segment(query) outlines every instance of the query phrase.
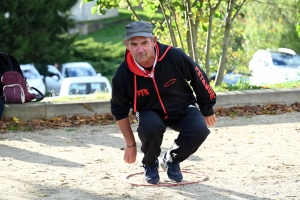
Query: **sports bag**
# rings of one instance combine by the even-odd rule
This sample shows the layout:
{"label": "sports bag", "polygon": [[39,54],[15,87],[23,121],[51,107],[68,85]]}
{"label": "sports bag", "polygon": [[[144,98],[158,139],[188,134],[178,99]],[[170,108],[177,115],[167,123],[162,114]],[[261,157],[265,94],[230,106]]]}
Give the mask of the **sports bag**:
{"label": "sports bag", "polygon": [[[17,60],[14,56],[11,55],[6,53],[0,52],[0,79],[4,73],[8,71],[14,71],[19,72],[23,77],[22,72],[22,71],[19,64]],[[2,92],[3,86],[1,80],[0,83],[0,96],[4,95],[3,94]]]}
{"label": "sports bag", "polygon": [[[1,81],[3,85],[3,98],[6,104],[7,103],[24,103],[34,101],[32,100],[38,101],[42,100],[44,97],[42,93],[37,89],[33,87],[28,87],[26,80],[25,80],[21,74],[15,71],[8,71],[3,74],[1,78]],[[28,92],[28,89],[32,89],[38,92],[39,96],[33,93]]]}

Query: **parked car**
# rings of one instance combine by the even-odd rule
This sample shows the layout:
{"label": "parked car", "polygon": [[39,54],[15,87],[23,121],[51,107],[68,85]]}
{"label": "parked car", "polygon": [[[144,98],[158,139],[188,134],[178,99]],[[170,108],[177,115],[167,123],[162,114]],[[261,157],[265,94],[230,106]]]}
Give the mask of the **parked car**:
{"label": "parked car", "polygon": [[[227,85],[231,85],[238,84],[240,82],[249,82],[249,76],[244,75],[242,74],[234,73],[235,68],[232,70],[227,70],[227,71],[223,78],[223,82],[227,84]],[[214,80],[215,82],[216,75],[215,71],[214,73],[212,73],[209,79],[209,81]]]}
{"label": "parked car", "polygon": [[87,62],[69,62],[71,63],[66,63],[62,65],[61,71],[62,75],[62,78],[73,77],[90,76],[96,76],[97,74],[95,70],[91,64]]}
{"label": "parked car", "polygon": [[249,63],[249,69],[252,73],[252,77],[250,77],[250,83],[256,85],[268,84],[281,83],[289,81],[295,81],[300,80],[300,56],[291,49],[284,48],[280,48],[277,50],[263,50],[261,49],[256,51],[253,56]]}
{"label": "parked car", "polygon": [[45,76],[45,81],[47,88],[47,92],[52,93],[54,96],[58,94],[60,90],[62,82],[63,79],[73,77],[95,76],[101,76],[101,74],[96,72],[92,65],[87,62],[69,62],[71,63],[66,63],[62,65],[61,71],[60,71],[55,67],[51,65],[48,65],[48,70],[46,78]]}
{"label": "parked car", "polygon": [[[43,80],[44,78],[44,76],[40,75],[40,74],[33,64],[21,64],[20,67],[22,71],[22,73],[27,82],[29,87],[34,87],[37,89],[44,95],[46,94],[46,87]],[[29,90],[30,93],[33,93],[38,94],[35,90]]]}
{"label": "parked car", "polygon": [[45,82],[47,90],[48,93],[52,93],[54,95],[58,95],[58,94],[60,90],[62,79],[62,75],[60,71],[55,67],[51,65],[48,65],[48,69],[47,74],[45,78]]}
{"label": "parked car", "polygon": [[84,95],[91,94],[97,92],[104,92],[111,93],[112,91],[111,86],[109,80],[105,77],[98,75],[100,76],[82,77],[74,77],[66,78],[62,80],[62,84],[60,89],[59,96],[76,95]]}

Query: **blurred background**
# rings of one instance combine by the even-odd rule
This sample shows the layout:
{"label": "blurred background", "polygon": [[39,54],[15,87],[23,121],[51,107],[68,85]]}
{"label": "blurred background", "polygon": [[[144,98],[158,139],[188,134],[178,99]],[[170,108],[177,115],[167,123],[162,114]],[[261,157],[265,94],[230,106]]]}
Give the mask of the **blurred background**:
{"label": "blurred background", "polygon": [[[0,52],[4,52],[14,55],[24,67],[30,65],[37,70],[45,85],[45,95],[54,91],[52,82],[58,82],[65,78],[63,72],[64,66],[73,63],[86,63],[94,68],[93,75],[105,77],[110,82],[115,70],[124,58],[125,46],[123,42],[125,29],[125,25],[134,20],[144,20],[155,24],[155,33],[160,41],[181,48],[192,57],[188,42],[188,31],[192,31],[197,39],[193,47],[193,57],[206,72],[213,83],[221,72],[222,84],[213,84],[218,91],[279,87],[300,87],[300,59],[298,54],[300,50],[298,29],[299,2],[295,0],[258,0],[198,1],[194,0],[182,1],[167,1],[163,3],[159,1],[136,1],[126,0],[103,1],[100,11],[95,9],[99,2],[91,0],[51,0],[19,0],[9,1],[0,1]],[[191,14],[194,18],[195,32],[185,21]],[[178,45],[170,36],[170,25],[177,28],[174,32]],[[273,74],[280,74],[286,78],[278,77],[268,80],[265,78]],[[221,62],[223,56],[227,58]],[[172,23],[167,22],[173,19]],[[228,19],[231,8],[231,13]]]}

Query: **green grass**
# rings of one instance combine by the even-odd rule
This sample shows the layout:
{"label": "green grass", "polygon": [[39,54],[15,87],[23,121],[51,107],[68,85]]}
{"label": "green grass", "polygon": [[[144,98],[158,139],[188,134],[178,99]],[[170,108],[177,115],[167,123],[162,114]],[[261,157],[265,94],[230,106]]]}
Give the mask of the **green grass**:
{"label": "green grass", "polygon": [[35,130],[33,127],[25,126],[21,126],[15,125],[17,126],[10,125],[9,127],[8,125],[8,130],[11,131],[20,131],[18,130],[27,131],[31,131],[31,132]]}
{"label": "green grass", "polygon": [[110,100],[111,98],[111,94],[102,92],[98,92],[100,93],[96,93],[87,95],[77,95],[63,96],[53,97],[46,97],[41,101],[43,102],[60,103],[64,102],[68,102],[73,101],[73,102],[78,101],[85,101],[102,100]]}
{"label": "green grass", "polygon": [[125,25],[129,23],[131,21],[129,20],[124,20],[126,21],[122,21],[114,25],[99,30],[91,33],[87,35],[82,36],[78,36],[77,40],[80,40],[92,37],[97,42],[104,43],[104,44],[109,42],[113,44],[120,43],[122,43],[124,39],[125,35],[125,28],[124,30]]}
{"label": "green grass", "polygon": [[247,90],[266,89],[273,89],[296,88],[300,88],[300,81],[295,81],[291,82],[287,82],[274,84],[267,84],[260,86],[251,85],[248,83],[247,82],[235,84],[236,85],[227,85],[224,83],[220,86],[214,87],[212,81],[211,85],[214,90],[214,91],[219,92],[236,91]]}
{"label": "green grass", "polygon": [[72,132],[77,131],[77,128],[70,128],[66,129],[66,132]]}
{"label": "green grass", "polygon": [[276,89],[291,88],[300,88],[300,80],[298,81],[288,82],[273,84],[264,85],[264,87],[266,87],[272,89]]}

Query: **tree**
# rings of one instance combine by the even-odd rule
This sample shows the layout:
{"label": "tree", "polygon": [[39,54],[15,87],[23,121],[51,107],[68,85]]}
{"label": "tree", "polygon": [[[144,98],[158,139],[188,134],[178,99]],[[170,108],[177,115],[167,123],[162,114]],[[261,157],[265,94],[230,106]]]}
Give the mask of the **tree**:
{"label": "tree", "polygon": [[[230,38],[230,32],[232,28],[233,22],[236,17],[244,4],[246,0],[242,0],[240,3],[236,3],[236,0],[228,0],[227,3],[227,8],[225,22],[225,26],[223,42],[222,49],[222,54],[220,58],[220,61],[216,77],[215,86],[220,86],[223,80],[226,64],[227,62],[228,46]],[[238,7],[235,9],[234,8],[234,7]]]}
{"label": "tree", "polygon": [[0,1],[0,36],[1,40],[0,45],[0,51],[9,53],[13,55],[18,59],[20,63],[50,63],[67,61],[70,55],[70,47],[74,40],[74,36],[68,35],[68,29],[73,25],[73,21],[70,17],[69,9],[78,1],[76,0],[54,0],[50,1],[46,0],[15,0],[13,1]]}
{"label": "tree", "polygon": [[[207,2],[203,0],[186,0],[182,1],[178,0],[166,0],[168,1],[156,0],[152,1],[146,0],[139,1],[133,0],[126,0],[128,6],[132,11],[135,19],[140,19],[133,10],[137,6],[141,7],[149,16],[153,15],[155,12],[160,11],[163,13],[165,19],[164,22],[154,22],[156,27],[154,31],[161,41],[162,40],[167,41],[176,47],[180,47],[191,56],[194,60],[200,64],[205,62],[206,73],[209,74],[210,70],[210,47],[211,31],[213,27],[213,17],[217,9],[221,2],[226,2],[221,0],[214,0]],[[230,31],[232,28],[232,23],[246,0],[236,2],[235,0],[232,0],[227,3],[227,9],[225,13],[220,15],[219,17],[227,16],[226,21],[224,35],[221,60],[220,64],[221,70],[217,70],[220,74],[219,78],[223,78],[223,75],[226,65]],[[96,1],[91,13],[105,14],[109,9],[118,7],[121,1],[119,0],[103,0],[99,1]],[[201,58],[199,52],[201,51],[206,54],[205,61],[201,63]],[[200,32],[206,33],[203,40],[199,41],[198,39]],[[208,17],[204,13],[208,13],[210,21],[206,23]],[[94,0],[82,0],[82,2],[90,2]],[[206,41],[206,45],[202,45],[202,41]],[[234,17],[231,18],[233,12],[235,12]]]}

